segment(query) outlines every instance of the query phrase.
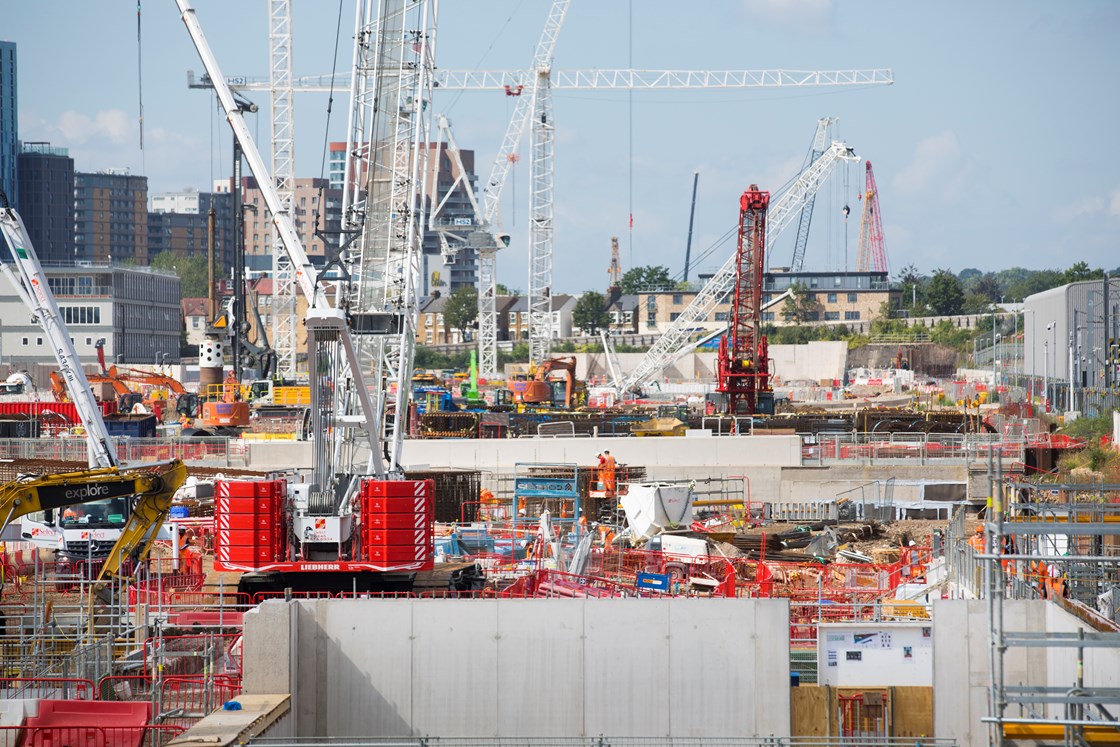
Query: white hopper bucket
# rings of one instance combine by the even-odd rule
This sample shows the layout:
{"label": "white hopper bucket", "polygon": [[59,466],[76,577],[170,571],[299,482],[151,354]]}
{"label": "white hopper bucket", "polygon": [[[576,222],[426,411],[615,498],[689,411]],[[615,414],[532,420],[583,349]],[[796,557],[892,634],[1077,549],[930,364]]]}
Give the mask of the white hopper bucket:
{"label": "white hopper bucket", "polygon": [[666,530],[686,527],[692,523],[693,495],[688,485],[657,483],[629,483],[627,494],[621,496],[621,503],[626,516],[632,540],[652,537]]}

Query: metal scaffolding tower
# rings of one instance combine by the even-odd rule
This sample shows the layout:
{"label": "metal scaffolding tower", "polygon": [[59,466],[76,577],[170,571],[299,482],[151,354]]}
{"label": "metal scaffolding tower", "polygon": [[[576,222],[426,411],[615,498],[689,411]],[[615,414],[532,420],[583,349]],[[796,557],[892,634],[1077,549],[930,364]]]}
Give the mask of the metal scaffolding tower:
{"label": "metal scaffolding tower", "polygon": [[418,293],[426,205],[421,192],[429,154],[430,110],[436,22],[434,0],[379,0],[376,16],[372,0],[366,0],[357,17],[358,60],[352,90],[350,136],[353,140],[350,155],[365,178],[365,197],[351,203],[347,226],[362,224],[356,256],[348,257],[352,282],[347,304],[352,311],[382,314],[389,324],[362,339],[361,365],[371,367],[383,393],[380,405],[393,453],[389,455],[390,468],[398,468],[406,422],[419,307]]}
{"label": "metal scaffolding tower", "polygon": [[[270,81],[272,172],[281,201],[290,215],[294,194],[294,93],[292,72],[291,0],[269,0]],[[276,354],[276,374],[294,378],[296,371],[296,288],[292,266],[279,235],[271,230],[273,291],[272,302],[272,344]]]}

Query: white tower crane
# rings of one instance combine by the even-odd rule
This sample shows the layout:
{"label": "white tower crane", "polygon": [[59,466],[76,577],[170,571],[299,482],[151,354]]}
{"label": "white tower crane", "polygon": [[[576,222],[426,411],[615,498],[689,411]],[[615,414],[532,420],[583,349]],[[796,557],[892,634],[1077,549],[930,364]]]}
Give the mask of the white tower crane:
{"label": "white tower crane", "polygon": [[[272,172],[281,202],[290,213],[294,195],[295,182],[294,163],[294,91],[292,77],[291,0],[269,0],[270,81]],[[292,266],[279,235],[272,230],[272,275],[273,279],[272,314],[272,345],[276,355],[276,374],[294,378],[296,371],[296,288]]]}
{"label": "white tower crane", "polygon": [[[501,234],[500,196],[531,111],[533,124],[530,170],[530,270],[529,285],[531,362],[540,362],[536,356],[547,356],[551,335],[551,300],[546,296],[551,289],[553,169],[552,137],[554,122],[550,93],[554,90],[586,90],[623,89],[657,90],[757,88],[850,87],[893,84],[893,72],[887,68],[820,71],[806,70],[645,70],[634,69],[552,70],[552,51],[569,2],[554,0],[530,70],[434,70],[433,86],[442,90],[486,90],[518,93],[518,100],[490,175],[483,188],[483,215],[495,240],[492,247],[479,250],[479,329],[480,373],[493,376],[496,368],[496,250],[508,244],[508,236]],[[352,81],[352,99],[363,104],[353,113],[347,152],[360,159],[369,137],[357,134],[363,128],[361,110],[372,107],[372,93],[363,79],[360,45],[367,47],[372,26],[364,26],[356,35],[355,76]],[[296,91],[329,91],[330,75],[296,77],[294,84]],[[232,88],[240,90],[261,90],[266,85],[259,79],[242,76],[227,79]]]}
{"label": "white tower crane", "polygon": [[[732,289],[736,278],[736,255],[732,254],[720,269],[704,286],[689,305],[646,353],[635,370],[623,380],[622,392],[631,390],[657,375],[685,352],[687,344],[699,322],[706,320]],[[802,208],[841,161],[858,162],[859,159],[845,143],[835,141],[795,181],[788,190],[770,203],[767,220],[766,243],[770,245],[794,219]]]}
{"label": "white tower crane", "polygon": [[365,199],[352,202],[346,222],[351,229],[362,222],[356,258],[350,258],[353,285],[349,305],[354,311],[386,313],[401,323],[400,329],[385,329],[363,348],[362,365],[372,365],[376,380],[385,383],[381,408],[386,417],[388,442],[394,446],[388,462],[399,465],[408,406],[416,331],[425,204],[420,191],[427,170],[430,112],[436,21],[434,0],[378,0],[376,16],[372,0],[366,0],[359,10],[355,75],[352,87],[351,120],[352,155],[359,165],[358,174],[365,182]]}

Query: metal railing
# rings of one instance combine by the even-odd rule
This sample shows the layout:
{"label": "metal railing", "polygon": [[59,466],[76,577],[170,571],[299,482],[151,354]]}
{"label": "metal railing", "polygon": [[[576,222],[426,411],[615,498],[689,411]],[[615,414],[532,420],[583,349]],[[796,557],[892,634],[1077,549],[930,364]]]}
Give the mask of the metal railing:
{"label": "metal railing", "polygon": [[600,735],[592,737],[384,737],[378,738],[360,737],[256,738],[249,743],[257,747],[482,747],[486,746],[515,747],[681,747],[686,745],[697,747],[854,747],[956,747],[956,739],[913,737],[702,737],[622,737]]}
{"label": "metal railing", "polygon": [[988,433],[946,434],[924,433],[839,433],[835,434],[802,434],[802,464],[821,466],[842,463],[935,463],[966,464],[987,459],[990,452],[1011,468],[1022,463],[1027,442],[1026,438]]}
{"label": "metal railing", "polygon": [[[113,437],[117,452],[122,461],[132,463],[154,462],[180,459],[186,462],[218,466],[244,468],[248,466],[247,443],[239,439],[232,439],[223,437],[182,439],[174,438],[139,438]],[[0,439],[0,459],[10,459],[55,462],[86,462],[88,458],[86,439],[74,438],[34,439]]]}

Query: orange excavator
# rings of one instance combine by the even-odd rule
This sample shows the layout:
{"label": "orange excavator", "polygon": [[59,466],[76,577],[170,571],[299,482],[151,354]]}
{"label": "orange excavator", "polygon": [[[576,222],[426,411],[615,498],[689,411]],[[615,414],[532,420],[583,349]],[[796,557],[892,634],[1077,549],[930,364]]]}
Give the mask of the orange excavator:
{"label": "orange excavator", "polygon": [[[534,379],[527,382],[524,390],[520,395],[520,401],[525,404],[548,404],[566,409],[574,408],[583,384],[576,379],[576,357],[559,357],[545,360],[538,368]],[[554,372],[562,372],[565,376],[565,381],[553,380],[549,381],[549,376]]]}
{"label": "orange excavator", "polygon": [[[105,339],[99,339],[96,344],[98,362],[101,372],[97,374],[87,374],[87,380],[92,384],[106,383],[112,387],[121,412],[130,412],[136,403],[141,403],[150,408],[154,400],[161,399],[170,402],[175,399],[175,411],[193,417],[197,408],[197,395],[188,392],[178,380],[162,374],[124,367],[107,366],[104,351]],[[50,379],[52,392],[56,400],[61,401],[68,399],[66,387],[56,372],[51,372]],[[150,387],[154,390],[166,390],[166,396],[150,396],[146,399],[141,393],[134,390],[129,384]]]}

